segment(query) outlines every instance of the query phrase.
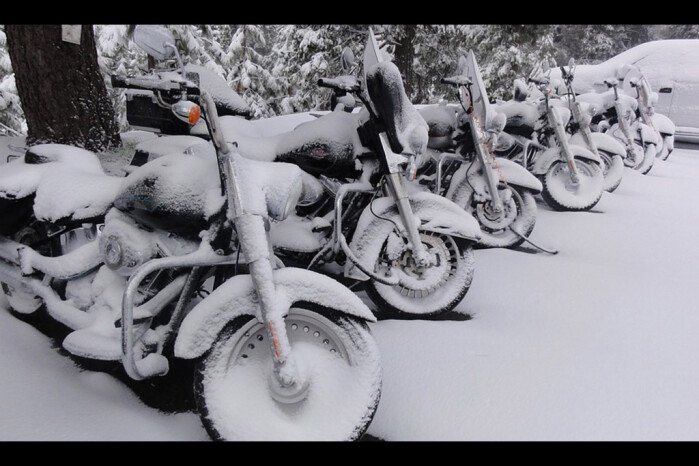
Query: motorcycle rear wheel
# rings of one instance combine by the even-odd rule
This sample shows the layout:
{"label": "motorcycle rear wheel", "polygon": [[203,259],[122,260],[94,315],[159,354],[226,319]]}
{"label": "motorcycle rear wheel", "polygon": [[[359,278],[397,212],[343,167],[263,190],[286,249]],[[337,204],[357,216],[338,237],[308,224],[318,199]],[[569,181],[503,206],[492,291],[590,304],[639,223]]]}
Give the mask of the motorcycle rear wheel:
{"label": "motorcycle rear wheel", "polygon": [[[35,312],[43,306],[43,301],[32,293],[17,289],[5,283],[0,283],[0,287],[7,300],[11,310],[21,314],[30,314]],[[32,244],[42,239],[48,233],[39,224],[35,223],[24,227],[12,235],[12,239],[22,244]],[[55,240],[46,243],[37,250],[44,255],[50,255],[57,251],[59,246]]]}
{"label": "motorcycle rear wheel", "polygon": [[204,427],[213,440],[355,440],[362,436],[368,427],[378,406],[381,390],[381,369],[377,346],[366,324],[356,319],[329,309],[294,306],[284,320],[295,360],[300,372],[305,374],[309,384],[305,397],[299,401],[277,401],[273,396],[270,381],[272,374],[272,357],[264,325],[251,315],[235,318],[222,330],[211,348],[196,366],[194,377],[195,401]]}

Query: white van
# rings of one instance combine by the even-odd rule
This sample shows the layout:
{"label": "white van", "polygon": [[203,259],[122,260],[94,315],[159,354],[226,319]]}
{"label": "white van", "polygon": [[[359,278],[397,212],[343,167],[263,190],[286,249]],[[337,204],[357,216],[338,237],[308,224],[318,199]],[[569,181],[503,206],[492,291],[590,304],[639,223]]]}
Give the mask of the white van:
{"label": "white van", "polygon": [[[681,141],[699,142],[699,39],[693,40],[678,39],[647,42],[632,48],[606,61],[596,65],[577,65],[573,85],[576,93],[607,90],[603,79],[614,76],[617,68],[625,64],[633,64],[639,67],[650,83],[653,91],[658,92],[659,96],[656,111],[669,117],[677,127],[675,138]],[[624,82],[624,89],[631,95],[635,95],[628,85]],[[556,69],[552,71],[552,77],[560,77],[560,70]]]}

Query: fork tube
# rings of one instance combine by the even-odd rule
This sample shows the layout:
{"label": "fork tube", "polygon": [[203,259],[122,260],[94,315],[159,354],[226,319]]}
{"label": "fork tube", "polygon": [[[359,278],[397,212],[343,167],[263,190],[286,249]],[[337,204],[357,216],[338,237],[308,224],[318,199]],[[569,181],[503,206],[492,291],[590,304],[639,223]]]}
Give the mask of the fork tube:
{"label": "fork tube", "polygon": [[499,180],[497,179],[490,162],[490,154],[483,142],[482,127],[479,120],[474,116],[472,112],[469,116],[469,120],[472,137],[475,143],[477,155],[481,163],[485,176],[491,200],[491,204],[494,212],[498,213],[503,210],[503,203],[500,197],[498,189]]}
{"label": "fork tube", "polygon": [[565,131],[559,115],[553,106],[548,106],[549,124],[553,127],[556,141],[558,146],[563,154],[569,169],[571,181],[574,183],[579,183],[579,177],[577,167],[569,147]]}
{"label": "fork tube", "polygon": [[403,187],[400,173],[390,173],[386,176],[390,190],[393,196],[408,237],[412,247],[413,256],[417,264],[423,267],[428,265],[429,259],[425,248],[420,237],[416,220],[414,214],[410,205],[408,196]]}

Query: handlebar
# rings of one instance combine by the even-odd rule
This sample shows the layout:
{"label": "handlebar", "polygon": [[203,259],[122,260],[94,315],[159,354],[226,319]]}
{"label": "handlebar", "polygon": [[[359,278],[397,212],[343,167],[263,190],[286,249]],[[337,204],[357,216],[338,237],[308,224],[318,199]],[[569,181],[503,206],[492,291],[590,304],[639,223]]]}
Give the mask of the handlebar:
{"label": "handlebar", "polygon": [[[152,91],[181,92],[183,82],[147,77],[129,78],[116,75],[111,75],[111,81],[112,87],[117,88]],[[186,86],[186,92],[191,95],[200,95],[200,89],[196,86],[189,85],[188,83],[184,82]]]}
{"label": "handlebar", "polygon": [[442,78],[440,81],[442,84],[456,86],[454,87],[464,86],[468,86],[472,84],[472,81],[468,77],[461,75],[446,78]]}
{"label": "handlebar", "polygon": [[550,81],[549,80],[548,78],[544,77],[535,77],[533,78],[528,78],[527,82],[529,83],[533,83],[539,85],[548,85]]}
{"label": "handlebar", "polygon": [[361,91],[361,87],[358,81],[352,76],[340,76],[336,78],[320,78],[318,81],[318,86],[352,93]]}

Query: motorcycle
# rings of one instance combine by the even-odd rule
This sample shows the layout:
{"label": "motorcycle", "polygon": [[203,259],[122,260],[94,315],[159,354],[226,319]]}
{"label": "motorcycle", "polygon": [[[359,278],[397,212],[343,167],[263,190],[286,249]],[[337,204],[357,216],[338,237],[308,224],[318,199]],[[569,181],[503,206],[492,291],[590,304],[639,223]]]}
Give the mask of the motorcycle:
{"label": "motorcycle", "polygon": [[673,122],[666,116],[655,112],[654,106],[658,99],[658,94],[651,91],[650,84],[640,69],[634,65],[625,65],[622,73],[625,73],[625,83],[627,83],[631,94],[635,92],[638,103],[638,110],[639,116],[642,122],[653,129],[658,140],[657,155],[661,160],[666,160],[674,149],[674,135],[676,128]]}
{"label": "motorcycle", "polygon": [[516,247],[523,243],[534,229],[537,209],[534,195],[542,192],[542,183],[524,168],[510,160],[493,156],[493,150],[497,145],[498,137],[505,125],[505,116],[494,112],[489,103],[487,95],[473,51],[469,51],[467,57],[460,56],[458,75],[442,79],[442,83],[452,86],[456,89],[462,112],[445,105],[431,106],[420,111],[430,127],[430,141],[427,146],[439,150],[431,169],[423,171],[418,179],[421,183],[426,184],[437,194],[443,194],[477,219],[482,232],[479,244],[488,247]]}
{"label": "motorcycle", "polygon": [[638,170],[645,174],[651,169],[656,152],[657,137],[652,129],[634,117],[638,107],[638,102],[634,99],[619,90],[619,80],[615,78],[607,78],[604,82],[609,91],[600,94],[594,93],[588,93],[577,96],[577,100],[590,103],[597,107],[598,112],[592,120],[598,132],[603,132],[615,138],[624,146],[627,155],[624,159],[624,165]]}
{"label": "motorcycle", "polygon": [[572,87],[575,70],[575,63],[572,58],[567,67],[560,66],[561,74],[566,93],[564,97],[571,112],[571,119],[567,129],[572,134],[569,140],[571,144],[576,144],[587,148],[592,152],[598,155],[602,161],[605,191],[612,192],[617,189],[622,180],[624,161],[626,154],[625,148],[609,135],[597,132],[592,133],[591,126],[592,119],[598,111],[595,105],[580,101],[576,96]]}
{"label": "motorcycle", "polygon": [[293,163],[304,170],[304,195],[294,216],[271,225],[271,236],[275,251],[285,260],[338,276],[354,286],[363,284],[368,295],[384,316],[431,316],[454,310],[470,287],[474,270],[472,244],[481,237],[477,222],[451,201],[418,188],[409,181],[423,162],[428,137],[426,125],[405,94],[402,79],[396,66],[385,57],[371,28],[363,56],[364,87],[354,75],[319,79],[319,86],[331,89],[338,96],[349,96],[362,102],[364,109],[358,113],[347,113],[341,104],[334,111],[298,126],[292,131],[265,138],[243,134],[238,123],[230,116],[224,128],[225,140],[236,143],[240,154],[251,159]]}
{"label": "motorcycle", "polygon": [[[42,298],[50,314],[70,317],[59,320],[74,330],[64,341],[64,348],[84,358],[120,361],[129,377],[141,381],[168,373],[171,358],[196,360],[194,391],[197,410],[209,435],[215,439],[311,439],[342,440],[359,438],[368,427],[380,398],[381,372],[377,347],[365,322],[376,321],[367,306],[347,288],[329,278],[311,271],[284,267],[269,247],[269,220],[281,220],[290,214],[303,194],[302,174],[298,167],[288,164],[270,164],[243,158],[223,139],[214,100],[208,93],[186,85],[169,95],[180,99],[170,107],[174,115],[192,126],[203,116],[213,144],[200,145],[190,154],[169,154],[133,170],[108,197],[112,206],[97,240],[88,244],[103,262],[88,287],[97,299],[85,312],[69,300]],[[167,55],[174,49],[174,38],[163,28],[147,27],[139,37],[144,49]],[[28,278],[15,271],[13,285],[35,291],[35,283],[51,282],[51,274]],[[1,256],[15,245],[5,243],[0,250]],[[136,83],[125,83],[133,89],[140,89]],[[74,257],[61,265],[77,263]]]}
{"label": "motorcycle", "polygon": [[604,190],[604,177],[599,156],[586,148],[577,144],[570,143],[566,129],[571,117],[571,111],[564,105],[560,105],[561,101],[553,98],[549,77],[542,73],[536,74],[532,72],[527,82],[535,85],[542,98],[535,100],[526,100],[527,94],[522,94],[522,87],[517,87],[514,100],[500,104],[495,110],[506,115],[507,121],[504,131],[508,135],[501,138],[510,141],[505,147],[495,152],[500,156],[516,160],[541,180],[543,186],[542,197],[553,209],[561,211],[588,211],[598,203]]}

